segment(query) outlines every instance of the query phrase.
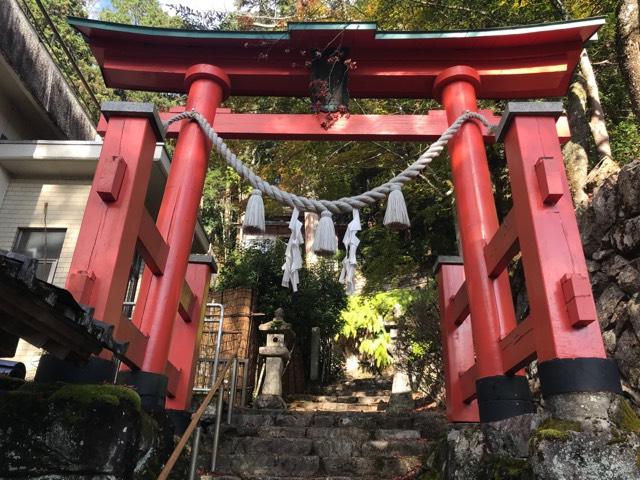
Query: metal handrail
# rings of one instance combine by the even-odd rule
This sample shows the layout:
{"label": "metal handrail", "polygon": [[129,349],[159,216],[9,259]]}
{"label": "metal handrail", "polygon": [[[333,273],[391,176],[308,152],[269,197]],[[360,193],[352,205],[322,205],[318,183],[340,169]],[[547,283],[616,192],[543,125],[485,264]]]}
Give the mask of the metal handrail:
{"label": "metal handrail", "polygon": [[[223,391],[223,384],[225,376],[231,367],[231,363],[227,363],[216,382],[210,391],[207,395],[198,409],[192,417],[191,421],[180,439],[173,452],[167,461],[163,469],[158,477],[158,480],[167,480],[189,438],[197,427],[210,402],[215,394]],[[194,450],[191,454],[196,458],[198,452]],[[196,432],[196,438],[199,446],[199,436]],[[232,356],[237,358],[237,352]],[[195,467],[193,470],[195,476]],[[194,461],[192,458],[192,465]]]}

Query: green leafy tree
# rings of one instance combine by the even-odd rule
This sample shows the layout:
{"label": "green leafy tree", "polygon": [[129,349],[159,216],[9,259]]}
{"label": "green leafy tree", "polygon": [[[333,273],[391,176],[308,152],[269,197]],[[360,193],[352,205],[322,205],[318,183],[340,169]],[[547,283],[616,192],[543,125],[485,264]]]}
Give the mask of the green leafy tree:
{"label": "green leafy tree", "polygon": [[312,327],[319,327],[323,338],[333,338],[339,331],[341,324],[341,313],[346,305],[346,295],[343,286],[338,282],[333,262],[325,261],[312,268],[305,268],[300,271],[299,291],[295,293],[281,286],[282,267],[286,245],[280,241],[260,243],[246,248],[237,248],[221,266],[216,288],[220,290],[237,287],[253,288],[257,296],[257,311],[264,313],[267,320],[272,319],[276,308],[284,308],[286,322],[291,323],[297,337],[297,341],[305,355],[309,353],[309,342]]}
{"label": "green leafy tree", "polygon": [[163,10],[157,0],[111,0],[111,8],[107,8],[101,11],[99,16],[101,20],[112,22],[129,24],[139,26],[147,26],[173,28],[181,28],[184,24],[183,20],[178,16],[174,16],[167,13]]}
{"label": "green leafy tree", "polygon": [[412,299],[412,291],[405,289],[398,289],[371,295],[356,295],[349,297],[347,308],[342,313],[342,327],[338,336],[338,340],[346,341],[355,347],[360,354],[362,360],[375,370],[379,371],[391,365],[392,357],[389,350],[391,343],[391,338],[386,326],[390,323],[395,323],[405,312]]}

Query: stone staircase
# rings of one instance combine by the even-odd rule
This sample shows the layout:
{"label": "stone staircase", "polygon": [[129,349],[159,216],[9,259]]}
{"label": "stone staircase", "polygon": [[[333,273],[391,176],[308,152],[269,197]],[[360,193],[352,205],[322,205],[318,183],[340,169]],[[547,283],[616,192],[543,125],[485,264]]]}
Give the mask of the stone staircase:
{"label": "stone staircase", "polygon": [[391,385],[391,381],[383,378],[365,378],[345,381],[337,384],[322,387],[312,388],[310,393],[297,395],[287,398],[290,410],[297,411],[375,412],[385,410],[389,401]]}
{"label": "stone staircase", "polygon": [[[378,410],[378,403],[388,400],[387,384],[364,384],[360,381],[352,381],[292,398],[289,412],[245,409],[235,411],[232,424],[222,428],[215,478],[223,480],[291,480],[312,479],[339,480],[379,480],[400,478],[418,468],[446,427],[445,417],[437,412],[393,414]],[[203,424],[205,428],[198,463],[201,471],[209,471],[213,425],[207,426],[207,420],[214,420],[205,418]]]}

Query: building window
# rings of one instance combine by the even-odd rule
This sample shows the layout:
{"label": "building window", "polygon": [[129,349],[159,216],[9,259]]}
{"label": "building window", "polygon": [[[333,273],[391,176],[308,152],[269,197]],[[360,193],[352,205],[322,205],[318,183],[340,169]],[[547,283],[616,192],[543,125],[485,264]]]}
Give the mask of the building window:
{"label": "building window", "polygon": [[140,286],[140,281],[145,265],[142,257],[137,250],[136,250],[130,271],[123,307],[123,314],[130,319],[132,318]]}
{"label": "building window", "polygon": [[66,229],[36,228],[19,228],[16,240],[12,251],[38,260],[38,266],[36,274],[39,279],[47,282],[52,283],[60,256],[66,232]]}

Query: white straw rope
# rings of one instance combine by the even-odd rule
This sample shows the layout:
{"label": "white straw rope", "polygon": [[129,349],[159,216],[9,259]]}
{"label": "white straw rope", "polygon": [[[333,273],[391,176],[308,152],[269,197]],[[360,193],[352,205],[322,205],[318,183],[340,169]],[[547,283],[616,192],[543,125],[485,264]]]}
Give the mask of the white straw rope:
{"label": "white straw rope", "polygon": [[177,121],[188,119],[196,121],[210,140],[218,153],[225,161],[229,165],[254,187],[276,200],[302,212],[314,212],[319,214],[326,210],[334,214],[348,213],[384,199],[390,192],[394,184],[403,185],[418,176],[421,171],[436,157],[441,153],[450,139],[455,135],[465,122],[473,119],[477,120],[489,129],[493,128],[486,118],[479,113],[468,111],[459,116],[435,142],[411,165],[402,172],[387,182],[357,196],[346,197],[335,200],[318,200],[296,195],[282,190],[264,180],[243,164],[231,150],[221,137],[220,138],[208,121],[198,112],[194,110],[177,114],[165,122],[165,128]]}

